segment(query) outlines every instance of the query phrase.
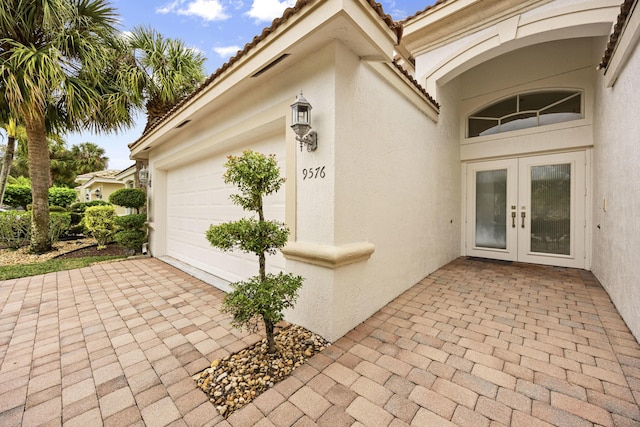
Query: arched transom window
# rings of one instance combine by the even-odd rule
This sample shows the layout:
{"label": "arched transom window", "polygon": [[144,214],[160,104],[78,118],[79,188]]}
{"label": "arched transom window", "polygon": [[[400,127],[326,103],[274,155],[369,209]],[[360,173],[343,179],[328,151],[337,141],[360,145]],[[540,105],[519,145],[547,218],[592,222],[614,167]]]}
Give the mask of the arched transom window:
{"label": "arched transom window", "polygon": [[578,91],[560,90],[550,90],[538,92],[520,94],[502,100],[483,108],[468,117],[467,134],[469,138],[558,123],[579,119],[583,118],[582,107],[582,93]]}

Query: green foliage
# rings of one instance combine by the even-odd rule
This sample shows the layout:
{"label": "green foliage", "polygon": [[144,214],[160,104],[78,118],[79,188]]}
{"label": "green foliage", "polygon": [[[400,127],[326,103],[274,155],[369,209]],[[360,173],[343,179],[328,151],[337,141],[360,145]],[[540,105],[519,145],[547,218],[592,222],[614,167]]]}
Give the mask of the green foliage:
{"label": "green foliage", "polygon": [[225,251],[236,249],[259,256],[264,253],[275,254],[277,250],[286,244],[289,232],[288,228],[282,223],[275,221],[260,221],[253,218],[244,218],[237,221],[221,224],[217,226],[211,226],[206,233],[206,237],[213,246]]}
{"label": "green foliage", "polygon": [[33,276],[53,272],[62,271],[86,267],[98,262],[102,262],[122,258],[122,256],[101,256],[97,257],[89,257],[69,259],[52,259],[42,262],[31,264],[24,264],[0,266],[0,280],[7,280],[17,278]]}
{"label": "green foliage", "polygon": [[117,232],[116,232],[114,237],[115,241],[124,247],[128,249],[132,250],[136,253],[140,253],[142,246],[146,240],[146,232],[143,230],[122,230]]}
{"label": "green foliage", "polygon": [[74,189],[65,187],[54,187],[49,188],[49,206],[59,206],[65,208],[69,207],[73,203],[77,200],[77,193]]}
{"label": "green foliage", "polygon": [[283,319],[283,310],[293,307],[297,297],[298,289],[302,286],[303,278],[289,274],[265,274],[265,254],[274,254],[286,244],[289,232],[285,225],[276,221],[264,221],[263,197],[277,192],[285,181],[280,175],[275,156],[249,151],[245,151],[241,157],[229,156],[224,177],[225,183],[237,186],[241,194],[230,195],[231,201],[245,210],[257,212],[258,218],[241,219],[237,221],[211,226],[206,233],[206,237],[213,246],[225,251],[236,249],[257,255],[259,259],[259,274],[246,281],[231,284],[233,291],[226,296],[223,302],[222,310],[233,315],[232,325],[239,328],[255,329],[259,318],[264,322],[269,352],[273,354],[276,350],[274,335],[274,325]]}
{"label": "green foliage", "polygon": [[9,175],[8,180],[8,184],[16,185],[29,186],[30,188],[30,181],[28,177],[22,176],[14,177]]}
{"label": "green foliage", "polygon": [[14,207],[21,207],[25,210],[27,210],[27,207],[32,201],[31,187],[22,185],[7,185],[5,190],[4,201],[7,205]]}
{"label": "green foliage", "polygon": [[87,202],[80,202],[72,204],[69,208],[70,211],[75,213],[84,214],[86,208],[93,206],[108,206],[112,205],[109,202],[101,200],[94,200]]}
{"label": "green foliage", "polygon": [[147,234],[145,229],[146,215],[144,214],[136,214],[130,215],[115,217],[114,221],[117,231],[114,237],[116,242],[117,242],[126,248],[134,251],[135,252],[140,252],[143,244],[146,240]]}
{"label": "green foliage", "polygon": [[97,206],[111,206],[111,204],[105,201],[101,200],[94,200],[87,202],[80,202],[72,204],[69,208],[69,210],[71,213],[71,225],[69,231],[69,235],[80,235],[85,233],[84,216],[85,211],[88,207]]}
{"label": "green foliage", "polygon": [[106,244],[112,242],[115,230],[114,227],[115,207],[111,206],[92,206],[87,208],[86,207],[84,220],[85,226],[88,231],[98,242],[98,249],[102,249],[106,248]]}
{"label": "green foliage", "polygon": [[146,220],[146,214],[133,214],[131,215],[119,216],[114,219],[114,223],[117,228],[122,229],[138,229],[144,227]]}
{"label": "green foliage", "polygon": [[[8,211],[6,212],[0,212],[0,245],[15,249],[24,246],[28,244],[31,236],[31,213],[23,211]],[[50,225],[49,238],[52,243],[58,241],[60,236],[68,233],[71,217],[70,212],[60,212],[52,211],[50,214]]]}
{"label": "green foliage", "polygon": [[20,211],[7,211],[5,212],[0,212],[0,245],[15,249],[28,244],[30,239],[31,216],[28,212]]}
{"label": "green foliage", "polygon": [[125,207],[130,208],[138,209],[143,206],[146,202],[146,194],[143,190],[134,188],[122,188],[110,194],[109,198],[109,202],[116,205]]}
{"label": "green foliage", "polygon": [[241,330],[245,328],[255,333],[260,318],[269,323],[275,325],[284,318],[283,313],[285,309],[292,308],[296,302],[298,289],[302,286],[303,277],[281,273],[277,274],[267,274],[263,281],[257,275],[246,281],[231,284],[233,291],[225,296],[222,311],[233,314],[232,325]]}
{"label": "green foliage", "polygon": [[228,184],[232,184],[239,188],[241,195],[231,195],[230,197],[234,204],[241,206],[245,210],[253,211],[257,212],[262,209],[262,197],[277,192],[286,180],[280,176],[275,155],[270,155],[266,156],[260,153],[246,150],[241,157],[229,156],[225,166],[227,170],[224,176],[224,182]]}
{"label": "green foliage", "polygon": [[61,235],[68,235],[71,221],[71,214],[68,212],[50,212],[50,220],[49,235],[51,243],[54,243],[58,241]]}

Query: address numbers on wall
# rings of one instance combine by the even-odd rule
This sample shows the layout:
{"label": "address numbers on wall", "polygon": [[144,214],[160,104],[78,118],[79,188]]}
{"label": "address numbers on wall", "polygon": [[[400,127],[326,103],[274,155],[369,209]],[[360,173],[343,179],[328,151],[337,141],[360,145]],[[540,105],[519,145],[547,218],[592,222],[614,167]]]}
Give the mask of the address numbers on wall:
{"label": "address numbers on wall", "polygon": [[320,167],[312,168],[303,168],[302,171],[303,180],[318,179],[322,179],[326,177],[325,169],[325,165]]}

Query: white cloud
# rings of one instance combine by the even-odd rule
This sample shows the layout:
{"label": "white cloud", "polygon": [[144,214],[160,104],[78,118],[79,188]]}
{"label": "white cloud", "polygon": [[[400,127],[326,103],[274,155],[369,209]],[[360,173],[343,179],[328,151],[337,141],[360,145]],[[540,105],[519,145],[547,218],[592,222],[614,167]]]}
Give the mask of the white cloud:
{"label": "white cloud", "polygon": [[275,18],[281,16],[287,7],[293,7],[295,4],[295,0],[254,0],[251,8],[247,13],[247,15],[255,19],[257,22],[262,21],[271,21]]}
{"label": "white cloud", "polygon": [[156,12],[161,14],[172,13],[176,13],[181,15],[196,16],[208,21],[224,20],[229,18],[230,16],[226,14],[220,0],[195,0],[191,1],[181,0],[175,0],[155,10]]}
{"label": "white cloud", "polygon": [[233,45],[234,46],[218,47],[213,48],[213,51],[217,53],[220,57],[225,58],[231,57],[231,56],[236,54],[241,49],[239,46]]}

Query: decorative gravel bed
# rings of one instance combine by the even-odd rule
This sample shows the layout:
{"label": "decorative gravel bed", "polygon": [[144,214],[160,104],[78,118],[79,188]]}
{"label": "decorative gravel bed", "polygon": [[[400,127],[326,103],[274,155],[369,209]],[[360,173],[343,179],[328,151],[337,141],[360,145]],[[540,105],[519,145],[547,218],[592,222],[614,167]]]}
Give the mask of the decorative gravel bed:
{"label": "decorative gravel bed", "polygon": [[221,415],[226,418],[232,413],[253,400],[263,392],[288,376],[298,367],[315,354],[325,349],[330,344],[321,337],[297,325],[291,325],[282,329],[275,337],[278,352],[271,354],[266,352],[267,347],[266,338],[250,347],[221,359],[216,359],[211,363],[211,367],[193,376],[198,386],[206,393]]}
{"label": "decorative gravel bed", "polygon": [[8,249],[0,249],[0,265],[5,265],[28,264],[43,262],[66,253],[68,253],[84,247],[88,247],[97,244],[96,240],[92,238],[84,238],[81,239],[56,242],[53,246],[54,250],[40,255],[30,254],[28,246],[22,247],[16,250]]}

